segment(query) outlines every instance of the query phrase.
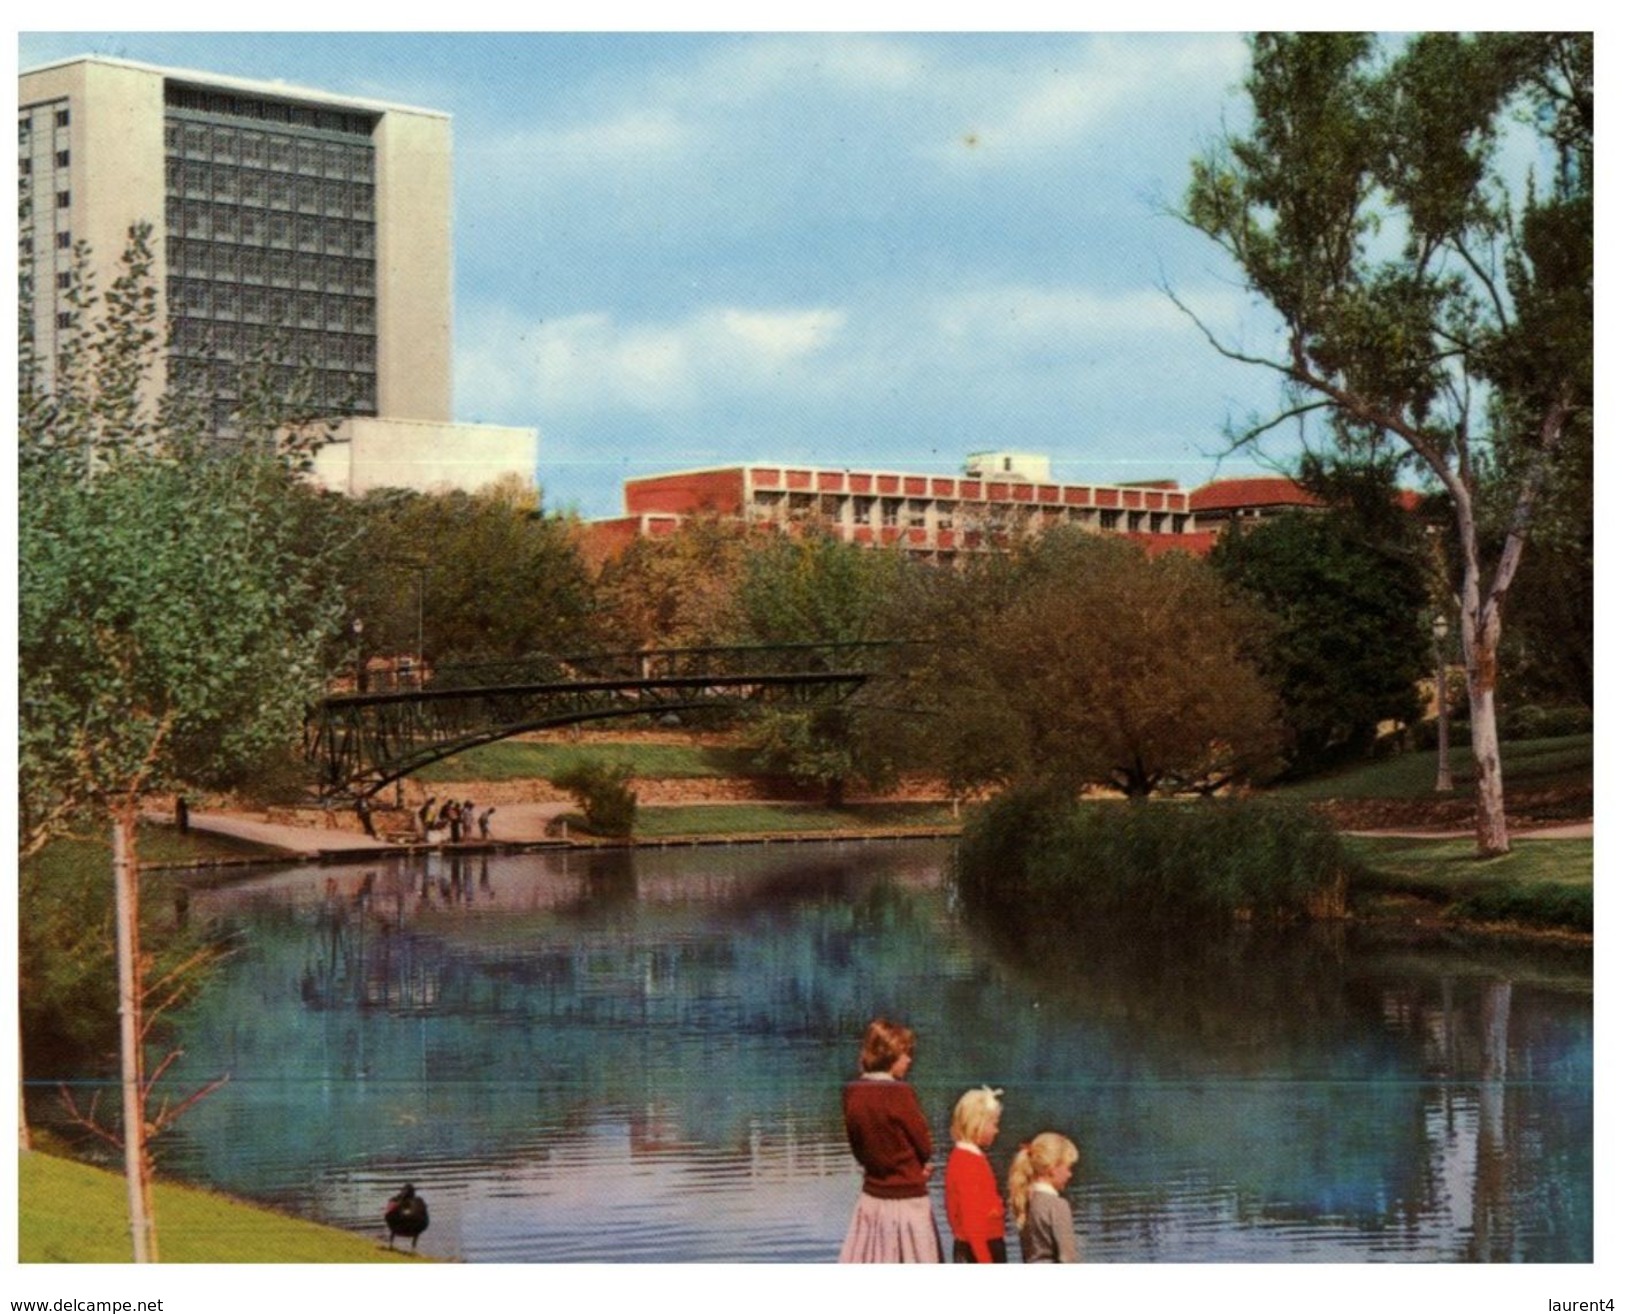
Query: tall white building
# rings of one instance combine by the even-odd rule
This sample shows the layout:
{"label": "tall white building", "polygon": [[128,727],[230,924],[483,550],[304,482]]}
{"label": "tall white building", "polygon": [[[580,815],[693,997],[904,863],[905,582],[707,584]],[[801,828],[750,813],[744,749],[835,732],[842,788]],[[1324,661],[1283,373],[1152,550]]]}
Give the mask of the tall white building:
{"label": "tall white building", "polygon": [[[49,387],[60,334],[72,325],[72,308],[62,301],[79,243],[87,245],[100,288],[112,282],[132,225],[147,221],[155,232],[156,284],[169,341],[163,359],[164,382],[177,393],[202,399],[215,434],[230,438],[246,367],[314,380],[318,403],[328,414],[375,418],[367,426],[347,425],[319,468],[324,481],[358,493],[382,480],[409,487],[475,486],[508,471],[534,482],[535,431],[452,424],[451,123],[444,113],[296,88],[87,55],[24,71],[19,78],[19,256],[31,285],[35,352]],[[421,463],[428,432],[435,436],[432,480]]]}

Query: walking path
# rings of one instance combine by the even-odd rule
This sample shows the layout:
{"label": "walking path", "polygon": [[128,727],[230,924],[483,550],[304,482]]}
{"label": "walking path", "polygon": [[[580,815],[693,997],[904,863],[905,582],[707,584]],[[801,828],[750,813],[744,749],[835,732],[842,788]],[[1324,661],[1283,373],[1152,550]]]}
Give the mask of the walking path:
{"label": "walking path", "polygon": [[[399,852],[407,846],[374,839],[345,829],[276,823],[235,813],[203,813],[195,811],[190,814],[190,826],[197,831],[251,843],[303,857],[317,857],[327,854],[358,854]],[[501,806],[491,819],[491,844],[532,844],[549,840],[548,825],[570,806],[562,803],[520,803]],[[1518,840],[1593,838],[1593,821],[1589,821],[1515,831],[1512,836]],[[1424,839],[1472,838],[1473,830],[1372,829],[1348,832],[1360,836]],[[146,819],[160,824],[174,821],[168,813],[150,813]]]}
{"label": "walking path", "polygon": [[[400,852],[411,845],[394,843],[337,827],[307,826],[274,822],[238,813],[191,811],[188,824],[195,831],[250,843],[302,857],[317,857],[329,854],[378,854]],[[568,809],[568,805],[555,803],[528,803],[503,806],[491,819],[490,844],[534,844],[548,839],[547,828],[552,819]],[[144,819],[155,824],[173,824],[173,814],[151,812]]]}
{"label": "walking path", "polygon": [[[1519,840],[1594,838],[1594,821],[1589,819],[1583,822],[1567,823],[1511,831],[1511,838]],[[1381,837],[1427,839],[1473,838],[1477,832],[1470,828],[1438,830],[1396,828],[1349,830],[1348,834],[1364,837]]]}

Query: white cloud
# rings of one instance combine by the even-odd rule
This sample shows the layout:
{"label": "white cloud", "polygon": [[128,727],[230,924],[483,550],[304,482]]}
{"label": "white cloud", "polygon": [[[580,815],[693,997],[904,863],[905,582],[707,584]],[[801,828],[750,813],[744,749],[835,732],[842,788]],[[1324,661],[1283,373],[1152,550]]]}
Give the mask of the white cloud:
{"label": "white cloud", "polygon": [[[973,290],[942,299],[933,309],[932,320],[949,341],[970,345],[1001,342],[1015,348],[1043,347],[1058,350],[1077,345],[1116,341],[1128,336],[1194,332],[1189,320],[1165,294],[1153,288],[1106,293],[1085,287],[1053,288],[1034,286],[1009,286]],[[1200,319],[1233,322],[1241,307],[1238,299],[1211,293],[1195,298],[1180,298]]]}
{"label": "white cloud", "polygon": [[812,90],[864,94],[913,93],[932,84],[933,62],[905,39],[858,34],[818,36],[754,36],[724,45],[694,69],[659,84],[671,98],[694,104],[734,107]]}
{"label": "white cloud", "polygon": [[459,148],[460,153],[530,161],[550,169],[608,169],[659,162],[690,162],[724,142],[737,149],[742,142],[760,139],[766,128],[804,121],[810,104],[827,106],[844,98],[910,93],[929,83],[927,62],[903,42],[859,36],[809,39],[770,36],[744,38],[713,50],[677,74],[644,74],[599,91],[605,99],[601,112],[574,123],[502,134],[484,145],[476,139]]}
{"label": "white cloud", "polygon": [[1190,104],[1210,94],[1215,104],[1247,65],[1242,41],[1222,42],[1205,35],[1117,34],[1093,36],[1046,52],[1017,71],[998,65],[947,64],[942,72],[948,97],[966,117],[956,137],[931,142],[921,153],[954,166],[993,166],[1052,160],[1056,151],[1133,129],[1136,116],[1166,106],[1166,88],[1179,87]]}
{"label": "white cloud", "polygon": [[828,345],[844,324],[846,316],[840,311],[821,309],[802,312],[770,312],[748,311],[730,308],[720,312],[720,324],[727,333],[757,352],[762,359],[786,361],[820,350]]}
{"label": "white cloud", "polygon": [[845,313],[831,308],[776,310],[709,306],[684,319],[666,323],[620,321],[607,312],[586,313],[543,322],[525,322],[510,311],[489,309],[460,333],[459,390],[463,409],[510,414],[527,409],[543,414],[692,409],[730,392],[797,392],[797,374],[834,343],[845,325]]}
{"label": "white cloud", "polygon": [[633,164],[643,166],[660,162],[675,163],[691,154],[696,141],[696,130],[669,108],[641,107],[621,110],[601,119],[565,126],[540,126],[528,131],[508,134],[485,144],[476,141],[459,150],[470,156],[490,156],[503,161],[523,161],[536,170],[580,172]]}

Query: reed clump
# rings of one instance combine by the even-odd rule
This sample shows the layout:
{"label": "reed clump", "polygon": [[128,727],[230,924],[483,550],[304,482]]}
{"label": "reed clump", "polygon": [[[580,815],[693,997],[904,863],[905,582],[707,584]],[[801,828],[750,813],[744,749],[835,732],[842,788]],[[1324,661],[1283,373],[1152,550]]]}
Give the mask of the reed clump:
{"label": "reed clump", "polygon": [[957,884],[966,903],[984,908],[1019,907],[1027,914],[1093,927],[1152,923],[1172,927],[1243,921],[1339,917],[1345,915],[1348,880],[1355,867],[1330,824],[1304,806],[1271,800],[1229,799],[1189,802],[1078,802],[1041,791],[1014,791],[989,805],[967,826],[959,856]]}

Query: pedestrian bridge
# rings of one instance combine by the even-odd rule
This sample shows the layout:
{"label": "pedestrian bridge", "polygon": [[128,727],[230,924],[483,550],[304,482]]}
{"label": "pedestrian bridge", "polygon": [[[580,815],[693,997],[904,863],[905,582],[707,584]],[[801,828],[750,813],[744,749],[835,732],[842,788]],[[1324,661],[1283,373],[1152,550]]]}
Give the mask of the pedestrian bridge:
{"label": "pedestrian bridge", "polygon": [[887,641],[679,648],[557,657],[542,655],[512,661],[439,669],[423,687],[330,695],[306,711],[305,756],[324,798],[361,798],[442,758],[525,732],[621,717],[844,700],[872,676],[880,652],[897,645]]}

